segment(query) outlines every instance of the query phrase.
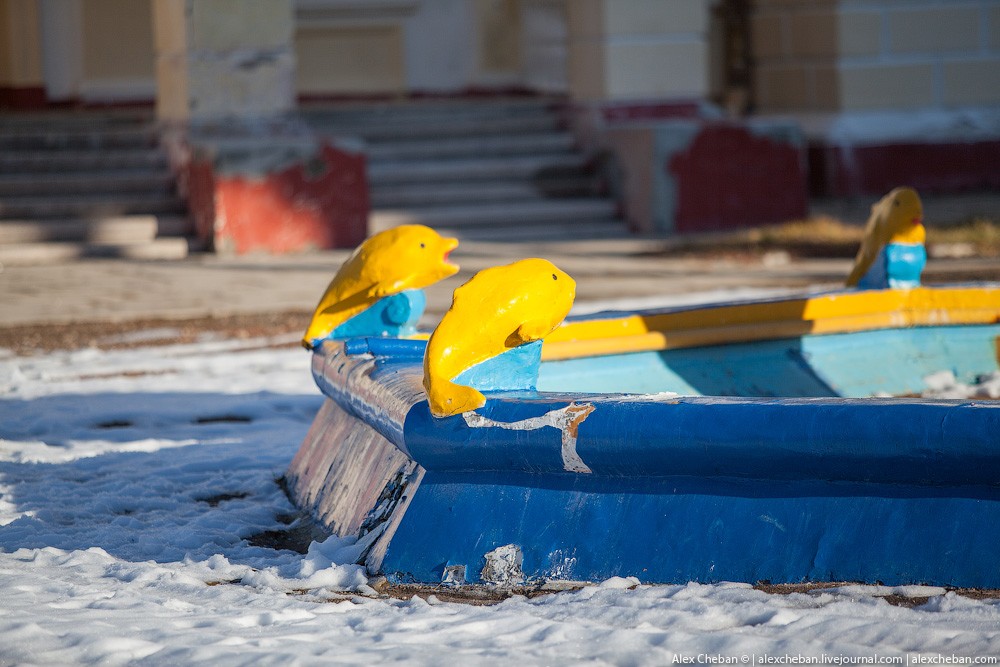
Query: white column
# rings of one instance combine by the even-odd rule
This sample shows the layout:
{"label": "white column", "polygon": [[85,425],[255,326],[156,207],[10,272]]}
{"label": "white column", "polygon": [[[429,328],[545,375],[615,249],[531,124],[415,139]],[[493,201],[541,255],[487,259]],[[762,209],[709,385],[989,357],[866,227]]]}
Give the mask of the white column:
{"label": "white column", "polygon": [[275,117],[295,107],[295,62],[293,46],[294,6],[293,0],[154,0],[154,22],[157,57],[157,115],[164,121],[208,121],[229,118]]}
{"label": "white column", "polygon": [[79,96],[79,87],[82,76],[82,15],[81,0],[41,0],[40,22],[41,26],[43,73],[47,98],[52,101],[71,100]]}

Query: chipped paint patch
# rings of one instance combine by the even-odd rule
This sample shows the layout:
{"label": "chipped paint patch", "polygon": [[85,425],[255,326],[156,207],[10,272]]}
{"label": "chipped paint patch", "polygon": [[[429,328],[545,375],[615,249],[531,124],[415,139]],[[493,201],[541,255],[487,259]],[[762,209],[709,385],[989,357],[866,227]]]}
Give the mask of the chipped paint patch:
{"label": "chipped paint patch", "polygon": [[485,564],[480,574],[481,580],[485,583],[501,586],[507,586],[521,584],[525,579],[522,567],[523,563],[523,553],[519,546],[512,544],[504,545],[484,554]]}
{"label": "chipped paint patch", "polygon": [[785,526],[772,516],[764,514],[757,517],[763,522],[772,525],[779,530],[783,532],[787,532]]}
{"label": "chipped paint patch", "polygon": [[441,583],[446,586],[461,586],[466,584],[466,565],[445,565],[443,571]]}
{"label": "chipped paint patch", "polygon": [[570,549],[566,550],[560,549],[556,549],[549,554],[549,567],[546,576],[551,579],[568,580],[573,578],[578,560],[576,556],[576,549]]}
{"label": "chipped paint patch", "polygon": [[623,394],[614,396],[614,401],[619,403],[628,402],[641,402],[645,403],[656,402],[664,402],[666,403],[675,402],[676,399],[685,397],[679,393],[668,391],[647,394]]}
{"label": "chipped paint patch", "polygon": [[472,411],[463,413],[464,420],[470,428],[501,428],[511,430],[536,430],[548,426],[558,429],[561,433],[561,453],[564,469],[569,472],[584,473],[593,472],[582,460],[576,450],[579,425],[596,409],[592,403],[576,404],[572,403],[566,407],[550,411],[540,416],[514,422],[500,422],[490,419]]}

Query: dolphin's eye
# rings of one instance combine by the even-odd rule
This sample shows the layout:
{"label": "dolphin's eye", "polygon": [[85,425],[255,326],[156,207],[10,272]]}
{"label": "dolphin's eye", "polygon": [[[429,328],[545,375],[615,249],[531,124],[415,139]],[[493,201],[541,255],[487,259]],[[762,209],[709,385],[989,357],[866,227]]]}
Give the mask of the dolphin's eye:
{"label": "dolphin's eye", "polygon": [[421,244],[420,242],[420,248],[422,248],[422,249],[426,247],[425,245],[426,244],[422,242]]}
{"label": "dolphin's eye", "polygon": [[556,274],[552,274],[552,276],[553,280],[557,280],[557,278]]}

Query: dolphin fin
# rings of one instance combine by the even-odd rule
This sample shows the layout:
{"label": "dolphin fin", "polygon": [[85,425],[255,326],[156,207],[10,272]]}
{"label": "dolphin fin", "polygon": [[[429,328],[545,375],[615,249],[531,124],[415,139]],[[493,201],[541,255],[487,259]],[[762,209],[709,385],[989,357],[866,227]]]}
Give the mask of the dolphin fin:
{"label": "dolphin fin", "polygon": [[519,325],[517,329],[508,337],[508,343],[518,340],[518,344],[530,343],[541,339],[551,332],[551,328],[547,326],[545,322],[541,321],[536,321],[532,322],[525,322]]}
{"label": "dolphin fin", "polygon": [[444,417],[451,416],[474,410],[486,404],[485,396],[475,389],[448,381],[440,380],[428,388],[428,398],[431,412],[434,417]]}
{"label": "dolphin fin", "polygon": [[872,206],[870,216],[867,222],[863,239],[850,273],[845,283],[848,287],[856,286],[874,262],[882,248],[888,240],[886,232],[886,224],[885,219],[889,205],[887,196]]}
{"label": "dolphin fin", "polygon": [[372,305],[377,300],[366,296],[364,293],[355,293],[345,298],[325,300],[318,306],[303,337],[303,344],[307,349],[311,349],[310,341],[327,336],[338,326]]}
{"label": "dolphin fin", "polygon": [[377,283],[369,287],[366,293],[370,298],[379,299],[396,294],[404,290],[407,282],[403,280],[399,280],[392,283]]}
{"label": "dolphin fin", "polygon": [[861,279],[873,264],[881,247],[875,243],[866,240],[860,249],[854,261],[851,272],[845,282],[845,286],[852,287],[857,286]]}

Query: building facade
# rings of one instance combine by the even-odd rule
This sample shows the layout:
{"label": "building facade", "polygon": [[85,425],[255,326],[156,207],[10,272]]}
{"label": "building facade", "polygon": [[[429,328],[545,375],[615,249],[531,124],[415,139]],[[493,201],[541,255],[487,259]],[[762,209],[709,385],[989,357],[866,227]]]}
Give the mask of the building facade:
{"label": "building facade", "polygon": [[283,43],[291,49],[294,90],[300,96],[383,96],[513,90],[565,93],[577,100],[665,99],[722,99],[734,59],[746,59],[748,100],[740,106],[762,113],[944,108],[1000,104],[1000,3],[996,0],[296,0],[1,0],[0,11],[0,90],[7,107],[75,100],[97,103],[155,99],[158,93],[158,57],[176,47],[161,37],[172,32],[170,13],[188,6],[204,30],[241,47]]}
{"label": "building facade", "polygon": [[[621,194],[633,227],[650,232],[683,229],[670,198],[685,188],[661,173],[676,153],[678,165],[698,163],[681,154],[693,145],[710,145],[704,161],[734,150],[761,151],[762,165],[786,164],[785,147],[793,145],[804,154],[803,176],[814,194],[867,194],[903,181],[930,189],[1000,187],[1000,0],[0,0],[0,107],[15,108],[155,102],[159,119],[174,122],[282,115],[304,101],[320,99],[404,99],[413,97],[545,93],[565,99],[574,133],[588,150],[615,155],[625,176]],[[919,163],[944,165],[948,174],[930,173]],[[755,140],[759,135],[780,146],[775,154]]]}

